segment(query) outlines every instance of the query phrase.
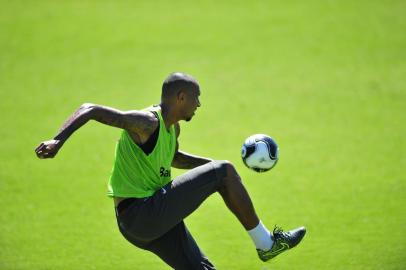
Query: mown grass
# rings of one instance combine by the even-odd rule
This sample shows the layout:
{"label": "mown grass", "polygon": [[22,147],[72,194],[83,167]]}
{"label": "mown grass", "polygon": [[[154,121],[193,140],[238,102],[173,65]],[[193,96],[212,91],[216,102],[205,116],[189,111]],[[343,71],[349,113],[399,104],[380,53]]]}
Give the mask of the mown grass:
{"label": "mown grass", "polygon": [[[290,1],[283,3],[272,1],[187,2],[145,1],[83,1],[1,1],[0,18],[0,106],[1,110],[0,149],[0,186],[2,190],[0,224],[0,269],[169,269],[159,259],[130,245],[118,232],[111,200],[105,196],[107,182],[113,161],[114,147],[120,131],[91,122],[74,134],[54,160],[38,160],[33,151],[40,141],[52,138],[69,115],[83,102],[94,102],[125,110],[142,108],[159,101],[161,83],[170,71],[183,71],[194,75],[201,83],[202,105],[193,121],[181,124],[180,146],[185,151],[214,158],[231,160],[239,171],[261,218],[270,229],[277,224],[287,229],[301,225],[307,226],[308,232],[303,244],[267,265],[258,260],[250,239],[216,193],[185,221],[203,251],[219,269],[405,269],[406,242],[403,231],[406,226],[405,171],[406,100],[405,1]],[[239,151],[244,138],[255,133],[267,133],[277,140],[281,149],[281,159],[275,170],[262,174],[247,171],[240,160]]]}

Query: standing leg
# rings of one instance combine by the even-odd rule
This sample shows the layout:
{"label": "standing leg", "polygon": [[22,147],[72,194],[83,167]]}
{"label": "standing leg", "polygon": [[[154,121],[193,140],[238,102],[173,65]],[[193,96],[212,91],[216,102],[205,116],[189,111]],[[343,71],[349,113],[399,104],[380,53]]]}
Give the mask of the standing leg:
{"label": "standing leg", "polygon": [[213,265],[203,253],[198,246],[185,225],[183,221],[178,224],[169,231],[159,238],[153,241],[146,246],[146,249],[152,252],[158,256],[170,266],[177,270],[216,270]]}

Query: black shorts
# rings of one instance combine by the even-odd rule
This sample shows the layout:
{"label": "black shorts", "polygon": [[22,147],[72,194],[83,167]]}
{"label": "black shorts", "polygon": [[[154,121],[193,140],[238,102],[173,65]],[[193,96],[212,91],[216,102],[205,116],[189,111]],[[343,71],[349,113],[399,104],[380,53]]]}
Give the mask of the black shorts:
{"label": "black shorts", "polygon": [[190,214],[197,209],[204,200],[221,187],[226,171],[225,162],[219,161],[214,161],[193,169],[182,175],[176,178],[156,192],[150,197],[140,199],[132,198],[122,200],[116,209],[116,215],[118,224],[120,231],[126,239],[137,247],[153,252],[174,269],[179,270],[216,269],[199,248],[183,221]]}

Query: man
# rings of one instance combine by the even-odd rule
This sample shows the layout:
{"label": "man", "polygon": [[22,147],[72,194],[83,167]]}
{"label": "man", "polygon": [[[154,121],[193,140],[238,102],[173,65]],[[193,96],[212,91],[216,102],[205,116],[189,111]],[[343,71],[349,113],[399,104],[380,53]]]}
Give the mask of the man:
{"label": "man", "polygon": [[[255,244],[259,257],[263,261],[267,261],[279,254],[297,245],[305,235],[304,226],[286,233],[276,227],[272,234],[262,223],[257,216],[250,198],[233,165],[227,161],[215,161],[208,158],[192,155],[179,150],[178,138],[180,133],[179,120],[191,121],[197,108],[201,106],[199,99],[200,91],[198,82],[189,75],[181,73],[172,73],[163,83],[160,105],[141,110],[121,111],[108,107],[87,103],[82,105],[66,122],[53,140],[43,142],[34,150],[39,158],[53,158],[72,133],[90,120],[95,120],[101,123],[123,129],[120,139],[117,143],[115,161],[108,187],[108,196],[113,197],[119,230],[126,239],[137,247],[153,252],[174,269],[180,270],[203,269],[215,269],[213,265],[198,247],[183,221],[186,217],[199,207],[202,202],[214,192],[219,192],[225,203],[247,231]],[[191,170],[175,179],[171,179],[171,167]]]}

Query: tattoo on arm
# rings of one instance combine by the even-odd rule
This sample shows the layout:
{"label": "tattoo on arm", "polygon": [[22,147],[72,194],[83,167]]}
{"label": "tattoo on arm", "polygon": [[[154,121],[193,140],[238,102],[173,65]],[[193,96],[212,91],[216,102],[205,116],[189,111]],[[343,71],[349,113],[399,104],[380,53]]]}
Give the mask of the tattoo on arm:
{"label": "tattoo on arm", "polygon": [[98,105],[93,108],[92,115],[92,119],[104,124],[120,128],[126,128],[126,123],[124,118],[124,114],[122,111],[112,108]]}
{"label": "tattoo on arm", "polygon": [[70,137],[73,132],[82,126],[91,119],[91,111],[94,105],[89,103],[86,103],[82,105],[81,104],[80,108],[75,111],[68,119],[63,125],[56,136],[53,138],[56,140],[60,140],[62,144]]}
{"label": "tattoo on arm", "polygon": [[128,111],[124,112],[110,107],[87,103],[85,103],[76,111],[73,114],[63,125],[59,132],[54,139],[59,140],[63,143],[70,137],[72,133],[78,129],[90,120],[95,120],[101,123],[115,127],[121,128],[135,133],[142,137],[146,135],[149,136],[154,131],[157,126],[157,122],[154,116],[142,111]]}

